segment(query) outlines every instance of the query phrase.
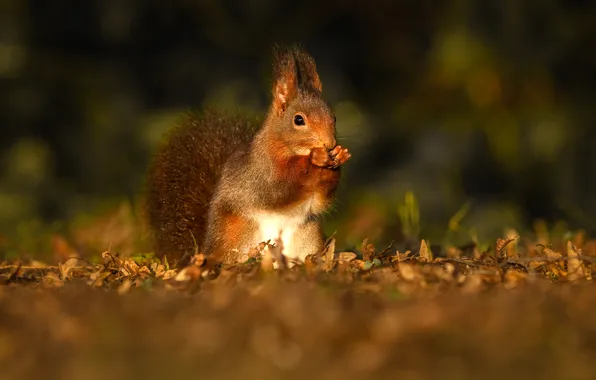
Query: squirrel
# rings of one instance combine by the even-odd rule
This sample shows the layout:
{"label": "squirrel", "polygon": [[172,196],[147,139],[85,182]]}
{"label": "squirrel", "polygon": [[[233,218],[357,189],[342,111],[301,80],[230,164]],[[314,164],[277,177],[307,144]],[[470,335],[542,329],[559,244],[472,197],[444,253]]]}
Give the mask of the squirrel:
{"label": "squirrel", "polygon": [[325,246],[318,217],[327,211],[333,201],[340,177],[340,168],[351,156],[348,149],[336,144],[336,116],[322,96],[322,86],[314,60],[303,48],[296,46],[286,47],[274,46],[273,51],[273,75],[272,102],[261,125],[243,115],[211,110],[191,113],[171,131],[164,144],[155,154],[147,179],[146,209],[149,224],[154,236],[154,249],[158,257],[180,258],[199,250],[210,260],[227,265],[234,264],[247,257],[248,252],[264,242],[270,242],[281,250],[284,259],[303,262],[306,256],[320,252]]}

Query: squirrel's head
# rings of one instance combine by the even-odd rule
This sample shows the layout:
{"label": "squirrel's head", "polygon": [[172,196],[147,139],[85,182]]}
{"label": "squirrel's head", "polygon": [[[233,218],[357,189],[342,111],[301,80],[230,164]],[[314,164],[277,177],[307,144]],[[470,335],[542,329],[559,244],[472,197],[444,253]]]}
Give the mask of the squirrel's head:
{"label": "squirrel's head", "polygon": [[285,48],[275,47],[274,52],[274,80],[272,93],[273,97],[271,109],[269,113],[269,128],[276,134],[276,139],[281,140],[297,154],[309,154],[311,149],[316,148],[332,149],[336,146],[335,129],[335,116],[328,104],[322,97],[322,85],[318,75],[314,59],[302,49],[297,47]]}

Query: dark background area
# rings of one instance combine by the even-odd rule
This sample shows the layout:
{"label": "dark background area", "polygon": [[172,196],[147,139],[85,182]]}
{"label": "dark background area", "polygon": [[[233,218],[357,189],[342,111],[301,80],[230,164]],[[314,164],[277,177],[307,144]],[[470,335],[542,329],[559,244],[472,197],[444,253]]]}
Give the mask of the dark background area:
{"label": "dark background area", "polygon": [[0,230],[4,236],[20,236],[33,219],[41,226],[58,220],[67,226],[81,215],[95,215],[125,200],[138,204],[148,160],[160,137],[183,111],[207,105],[244,109],[247,113],[262,114],[268,106],[270,85],[270,50],[273,43],[301,42],[317,61],[324,87],[324,94],[336,110],[341,143],[353,150],[353,158],[347,167],[336,211],[329,219],[327,231],[337,230],[341,242],[351,245],[366,236],[388,241],[404,232],[399,210],[408,191],[415,194],[419,207],[421,234],[436,240],[441,239],[451,217],[464,207],[466,211],[459,234],[487,239],[509,227],[523,229],[539,218],[552,222],[564,219],[571,226],[596,231],[596,198],[594,109],[596,77],[596,7],[589,1],[492,0],[476,1],[284,1],[272,0],[240,1],[74,0],[36,1],[2,0],[0,6]]}

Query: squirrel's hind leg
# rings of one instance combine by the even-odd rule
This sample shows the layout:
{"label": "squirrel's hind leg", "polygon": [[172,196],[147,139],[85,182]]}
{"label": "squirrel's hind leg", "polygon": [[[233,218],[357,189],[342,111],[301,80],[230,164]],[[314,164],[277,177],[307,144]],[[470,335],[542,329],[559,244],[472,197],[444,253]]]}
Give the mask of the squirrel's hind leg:
{"label": "squirrel's hind leg", "polygon": [[213,259],[226,265],[230,265],[248,260],[248,250],[255,244],[252,244],[259,230],[257,224],[252,220],[232,213],[218,217],[209,228],[206,243],[208,253]]}

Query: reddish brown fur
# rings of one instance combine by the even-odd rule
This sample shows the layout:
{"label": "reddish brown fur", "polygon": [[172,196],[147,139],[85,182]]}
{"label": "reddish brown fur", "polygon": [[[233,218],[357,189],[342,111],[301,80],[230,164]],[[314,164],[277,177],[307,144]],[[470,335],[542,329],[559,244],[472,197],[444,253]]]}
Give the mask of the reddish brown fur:
{"label": "reddish brown fur", "polygon": [[279,180],[288,182],[292,184],[292,190],[289,197],[285,202],[288,203],[300,202],[311,196],[315,193],[321,195],[322,199],[330,200],[335,192],[339,179],[340,172],[339,169],[332,169],[313,165],[311,161],[312,156],[295,156],[276,161],[277,168],[280,175]]}
{"label": "reddish brown fur", "polygon": [[[239,116],[228,116],[214,112],[190,116],[172,133],[166,145],[157,153],[149,174],[147,204],[149,220],[155,235],[157,254],[178,257],[194,250],[193,235],[200,248],[218,261],[234,263],[240,249],[252,248],[262,236],[262,220],[269,221],[267,213],[294,221],[299,251],[313,253],[323,245],[319,224],[311,217],[321,214],[331,202],[338,184],[340,172],[339,168],[349,157],[347,150],[335,145],[335,118],[330,108],[321,96],[322,87],[314,61],[306,52],[298,48],[278,48],[274,54],[274,80],[271,109],[258,133],[256,125]],[[303,116],[306,122],[302,128],[293,122],[296,114]]]}
{"label": "reddish brown fur", "polygon": [[243,217],[232,214],[230,214],[224,217],[223,224],[224,228],[222,232],[222,239],[227,242],[229,242],[232,247],[244,236],[248,223]]}
{"label": "reddish brown fur", "polygon": [[[291,155],[288,151],[288,147],[284,145],[278,140],[268,140],[268,147],[270,156],[274,158],[275,175],[277,180],[290,184],[290,188],[286,198],[280,200],[280,205],[284,204],[289,208],[315,194],[319,194],[319,200],[326,203],[330,203],[338,184],[340,175],[339,168],[333,169],[317,166],[312,163],[313,158],[312,153],[308,156],[304,155]],[[326,157],[329,154],[325,152]]]}

